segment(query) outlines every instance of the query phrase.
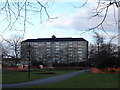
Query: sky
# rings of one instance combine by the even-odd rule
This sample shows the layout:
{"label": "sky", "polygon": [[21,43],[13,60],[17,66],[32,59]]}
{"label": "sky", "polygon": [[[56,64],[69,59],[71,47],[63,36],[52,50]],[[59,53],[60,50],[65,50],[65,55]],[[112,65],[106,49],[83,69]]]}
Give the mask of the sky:
{"label": "sky", "polygon": [[[97,4],[97,0],[88,0],[88,2],[84,7],[80,8],[79,7],[83,5],[86,0],[66,0],[60,1],[58,0],[54,2],[53,0],[49,0],[49,2],[47,8],[48,13],[51,18],[55,18],[53,19],[47,20],[47,16],[43,8],[42,13],[42,21],[41,23],[40,15],[39,13],[33,12],[28,11],[27,18],[28,21],[30,21],[26,23],[26,28],[23,41],[24,40],[27,39],[46,38],[51,38],[52,35],[54,35],[59,38],[62,37],[84,38],[85,39],[92,43],[94,42],[93,37],[93,31],[85,32],[87,29],[95,26],[99,24],[101,21],[103,17],[100,17],[90,18],[93,14],[92,12],[95,8]],[[117,34],[118,30],[117,32],[116,24],[114,22],[115,18],[113,17],[116,16],[116,20],[117,22],[117,17],[118,11],[116,7],[115,10],[115,14],[117,15],[114,15],[113,10],[115,8],[111,7],[110,7],[108,11],[109,11],[108,15],[104,24],[104,28],[107,32],[107,34],[102,31],[103,30],[97,29],[95,31],[106,37],[107,39],[112,36]],[[8,24],[4,17],[5,17],[5,13],[4,12],[0,12],[2,13],[0,17],[0,35],[4,36],[5,38],[9,38],[13,35],[16,34],[23,35],[23,19],[21,19],[15,24],[14,28],[16,28],[19,30],[8,30],[10,29],[5,30],[5,29]],[[39,11],[39,8],[36,4],[35,6]],[[45,1],[41,3],[43,4],[47,3]],[[1,1],[0,4],[1,7],[3,5]],[[31,0],[31,3],[34,3],[34,0],[33,1]],[[12,18],[14,18],[13,16]],[[108,34],[110,35],[107,35]]]}

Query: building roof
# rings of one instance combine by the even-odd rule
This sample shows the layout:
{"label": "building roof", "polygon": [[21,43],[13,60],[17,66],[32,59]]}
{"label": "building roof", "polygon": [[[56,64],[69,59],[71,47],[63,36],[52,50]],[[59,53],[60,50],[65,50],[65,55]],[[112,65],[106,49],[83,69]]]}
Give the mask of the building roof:
{"label": "building roof", "polygon": [[88,41],[82,38],[57,38],[54,36],[51,37],[53,38],[43,38],[33,39],[29,39],[22,41],[25,42],[50,42],[55,41],[53,42],[58,42],[71,41],[87,41],[88,43]]}

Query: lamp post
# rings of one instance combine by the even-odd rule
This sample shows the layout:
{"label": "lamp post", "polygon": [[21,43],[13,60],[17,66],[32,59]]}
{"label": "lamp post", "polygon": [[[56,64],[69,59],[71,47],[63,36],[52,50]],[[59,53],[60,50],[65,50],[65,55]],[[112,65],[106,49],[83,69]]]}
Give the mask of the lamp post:
{"label": "lamp post", "polygon": [[30,49],[31,47],[29,43],[28,48],[28,79],[30,79],[30,57],[31,59],[30,53]]}
{"label": "lamp post", "polygon": [[53,64],[55,61],[55,43],[54,42],[56,38],[54,34],[52,37],[52,49],[51,47],[52,51],[52,61],[50,66],[53,66]]}

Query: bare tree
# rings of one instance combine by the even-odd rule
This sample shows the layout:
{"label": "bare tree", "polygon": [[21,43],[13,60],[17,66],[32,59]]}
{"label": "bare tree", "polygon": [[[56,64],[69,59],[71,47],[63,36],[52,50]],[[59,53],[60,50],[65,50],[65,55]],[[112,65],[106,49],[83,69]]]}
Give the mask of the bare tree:
{"label": "bare tree", "polygon": [[3,57],[9,57],[9,46],[8,48],[5,44],[1,43],[2,52],[1,50]]}
{"label": "bare tree", "polygon": [[2,37],[4,41],[3,51],[3,55],[6,55],[4,56],[9,57],[15,59],[15,64],[17,64],[17,61],[20,57],[20,44],[22,40],[20,36],[17,36],[15,35],[9,39],[6,39]]}
{"label": "bare tree", "polygon": [[59,49],[56,54],[58,55],[59,60],[58,61],[59,63],[63,63],[65,60],[65,53],[63,49]]}
{"label": "bare tree", "polygon": [[95,39],[96,43],[92,45],[91,44],[90,51],[89,55],[91,55],[89,57],[91,62],[90,63],[94,66],[98,67],[99,68],[112,67],[116,67],[117,65],[117,52],[116,54],[117,50],[116,52],[117,48],[117,45],[112,43],[111,40],[110,40],[106,42],[105,43],[105,38],[97,33],[96,34]]}

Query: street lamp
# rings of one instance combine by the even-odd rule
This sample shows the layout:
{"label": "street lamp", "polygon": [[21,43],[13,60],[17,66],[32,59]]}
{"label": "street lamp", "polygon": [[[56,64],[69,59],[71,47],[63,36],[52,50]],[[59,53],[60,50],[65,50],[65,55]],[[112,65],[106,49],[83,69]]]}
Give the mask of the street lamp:
{"label": "street lamp", "polygon": [[28,48],[28,79],[30,79],[30,57],[31,59],[30,53],[30,49],[31,47],[29,43]]}

